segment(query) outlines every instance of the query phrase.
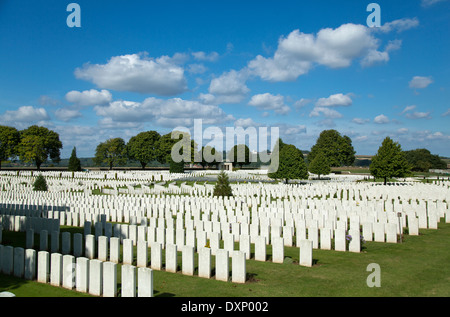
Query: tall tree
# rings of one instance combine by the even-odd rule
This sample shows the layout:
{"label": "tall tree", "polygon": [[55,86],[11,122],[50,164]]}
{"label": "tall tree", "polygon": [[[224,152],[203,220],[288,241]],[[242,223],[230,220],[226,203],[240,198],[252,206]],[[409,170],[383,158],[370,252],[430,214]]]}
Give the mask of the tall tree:
{"label": "tall tree", "polygon": [[130,139],[127,145],[127,153],[129,159],[139,161],[143,170],[148,163],[157,159],[158,147],[158,142],[161,137],[159,133],[155,131],[148,131],[146,132],[142,132],[135,136]]}
{"label": "tall tree", "polygon": [[58,163],[60,160],[60,150],[63,146],[57,133],[44,127],[34,125],[20,132],[21,140],[18,146],[18,150],[21,160],[25,162],[30,162],[34,161],[38,170],[40,170],[40,165],[49,158],[54,162]]}
{"label": "tall tree", "polygon": [[164,135],[157,141],[156,148],[158,149],[156,157],[157,161],[163,164],[167,164],[174,160],[175,156],[182,159],[186,163],[193,163],[196,156],[198,144],[195,141],[191,139],[189,134],[185,132],[174,131]]}
{"label": "tall tree", "polygon": [[121,138],[113,138],[101,143],[97,146],[95,155],[94,160],[95,164],[100,165],[105,162],[109,167],[110,171],[115,166],[121,164],[125,164],[127,160],[126,151],[126,146],[124,140]]}
{"label": "tall tree", "polygon": [[68,171],[81,171],[81,162],[78,158],[76,152],[76,147],[74,147],[72,151],[71,155],[69,159],[68,166]]}
{"label": "tall tree", "polygon": [[233,196],[232,189],[229,183],[229,181],[228,177],[223,170],[221,172],[218,176],[217,182],[214,188],[213,195],[216,196]]}
{"label": "tall tree", "polygon": [[346,165],[351,165],[355,160],[355,152],[351,140],[348,136],[342,136],[338,131],[334,130],[325,130],[321,132],[321,133],[315,144],[311,149],[311,151],[307,156],[308,162],[312,162],[316,156],[319,152],[323,152],[329,163],[331,167],[338,167]]}
{"label": "tall tree", "polygon": [[394,141],[390,138],[386,137],[379,148],[377,154],[372,158],[372,162],[369,168],[371,174],[376,178],[384,178],[384,184],[386,185],[388,178],[397,177],[403,177],[407,176],[410,172],[411,168],[399,143]]}
{"label": "tall tree", "polygon": [[278,168],[269,172],[268,177],[276,179],[284,179],[287,184],[289,179],[308,179],[308,172],[306,164],[304,160],[303,153],[293,145],[283,143],[280,138],[279,144],[282,144],[279,147],[278,164]]}
{"label": "tall tree", "polygon": [[405,155],[407,160],[411,166],[413,171],[428,172],[429,169],[447,169],[447,164],[437,155],[433,155],[429,150],[425,149],[414,149],[416,150],[405,151]]}
{"label": "tall tree", "polygon": [[7,126],[0,126],[0,170],[1,168],[1,162],[13,157],[17,155],[18,148],[17,148],[20,141],[20,133],[16,128]]}
{"label": "tall tree", "polygon": [[247,165],[250,163],[251,159],[251,154],[249,149],[247,145],[241,144],[237,145],[235,145],[230,151],[230,156],[232,159],[233,164],[238,165],[241,169],[243,165]]}
{"label": "tall tree", "polygon": [[208,167],[217,166],[222,160],[221,153],[217,152],[215,148],[210,146],[205,146],[207,147],[202,147],[201,150],[202,160],[200,164],[201,164],[203,168]]}
{"label": "tall tree", "polygon": [[325,155],[321,152],[320,152],[309,165],[309,171],[314,174],[317,174],[319,179],[321,175],[326,175],[330,173],[331,171],[329,164]]}

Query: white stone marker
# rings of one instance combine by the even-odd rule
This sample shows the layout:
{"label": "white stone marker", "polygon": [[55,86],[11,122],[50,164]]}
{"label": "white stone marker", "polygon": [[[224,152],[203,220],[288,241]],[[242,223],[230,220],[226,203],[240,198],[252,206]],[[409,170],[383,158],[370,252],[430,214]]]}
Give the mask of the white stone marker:
{"label": "white stone marker", "polygon": [[319,247],[319,231],[317,227],[309,227],[308,230],[308,240],[312,241],[313,243],[313,247],[314,249],[318,249]]}
{"label": "white stone marker", "polygon": [[89,280],[89,259],[85,257],[78,257],[76,260],[76,283],[75,281],[77,291],[86,293],[88,292]]}
{"label": "white stone marker", "polygon": [[37,281],[41,283],[48,283],[49,279],[50,265],[50,259],[49,252],[45,251],[39,251],[38,254],[37,276]]}
{"label": "white stone marker", "polygon": [[299,265],[303,266],[310,267],[312,266],[313,258],[312,259],[313,242],[310,240],[302,240],[300,241],[299,252],[300,256],[299,257]]}
{"label": "white stone marker", "polygon": [[117,263],[109,262],[104,262],[103,265],[103,297],[116,297],[117,295]]}
{"label": "white stone marker", "polygon": [[52,253],[51,256],[50,280],[50,284],[54,286],[61,286],[62,280],[62,268],[63,270],[62,263],[63,265],[62,258],[62,254],[56,253]]}
{"label": "white stone marker", "polygon": [[232,282],[235,283],[245,283],[246,281],[246,255],[244,252],[240,251],[234,251],[232,254]]}
{"label": "white stone marker", "polygon": [[123,240],[122,253],[123,251],[122,258],[122,263],[124,264],[131,265],[133,264],[134,256],[133,241],[130,239],[125,239]]}
{"label": "white stone marker", "polygon": [[89,294],[97,296],[101,296],[103,291],[103,262],[96,259],[91,259],[89,262]]}
{"label": "white stone marker", "polygon": [[[121,297],[136,297],[136,267],[131,265],[122,265],[121,272]],[[130,239],[131,243],[133,242]]]}
{"label": "white stone marker", "polygon": [[241,251],[245,253],[245,255],[246,259],[250,259],[251,253],[251,246],[250,242],[251,240],[249,235],[247,234],[243,234],[240,236],[239,247],[239,251]]}
{"label": "white stone marker", "polygon": [[138,273],[137,284],[138,288],[137,293],[138,297],[153,297],[153,273],[152,269],[140,267],[139,269],[138,267]]}
{"label": "white stone marker", "polygon": [[150,249],[151,255],[151,262],[150,260],[151,266],[150,264],[151,269],[156,270],[162,270],[162,245],[159,243],[155,242],[151,244],[151,251]]}
{"label": "white stone marker", "polygon": [[320,249],[327,250],[331,250],[331,229],[329,228],[321,228],[320,231]]}
{"label": "white stone marker", "polygon": [[182,274],[192,276],[194,273],[194,247],[187,245],[182,248]]}
{"label": "white stone marker", "polygon": [[177,245],[172,244],[168,244],[166,245],[165,262],[165,268],[167,272],[176,273],[177,271]]}
{"label": "white stone marker", "polygon": [[[30,228],[26,230],[26,249],[33,249],[34,247],[34,230],[31,228]],[[0,244],[1,242],[1,237],[0,239]],[[1,232],[1,228],[0,230]]]}
{"label": "white stone marker", "polygon": [[7,275],[9,275],[13,274],[13,269],[14,269],[13,265],[14,257],[14,248],[11,246],[3,246],[3,249],[0,260],[1,262],[1,272]]}
{"label": "white stone marker", "polygon": [[71,255],[64,255],[63,258],[63,266],[62,285],[63,287],[72,290],[75,286],[76,276],[76,272],[75,257]]}
{"label": "white stone marker", "polygon": [[211,278],[211,249],[209,248],[203,247],[199,249],[198,271],[199,277],[206,278]]}
{"label": "white stone marker", "polygon": [[91,260],[95,258],[95,236],[90,234],[85,236],[85,257],[86,257]]}
{"label": "white stone marker", "polygon": [[363,230],[362,234],[364,238],[365,241],[373,241],[373,226],[372,222],[363,222],[362,226]]}
{"label": "white stone marker", "polygon": [[65,255],[67,254],[71,254],[71,236],[70,232],[62,232],[61,237],[62,235],[62,254]]}
{"label": "white stone marker", "polygon": [[374,239],[375,242],[385,242],[385,223],[373,223]]}
{"label": "white stone marker", "polygon": [[229,277],[229,252],[226,250],[222,249],[218,249],[216,253],[216,257],[215,272],[216,280],[223,281],[227,282]]}
{"label": "white stone marker", "polygon": [[272,262],[275,263],[283,263],[284,259],[284,239],[280,237],[272,237]]}
{"label": "white stone marker", "polygon": [[385,227],[386,229],[386,242],[389,243],[397,243],[397,225],[394,223],[387,223]]}
{"label": "white stone marker", "polygon": [[351,237],[351,239],[349,243],[349,251],[352,252],[359,253],[360,251],[361,246],[360,243],[360,234],[359,230],[351,229],[349,230],[349,234]]}
{"label": "white stone marker", "polygon": [[98,239],[98,258],[99,260],[104,262],[107,261],[108,255],[108,237],[104,236],[99,236]]}
{"label": "white stone marker", "polygon": [[32,249],[26,249],[25,252],[25,261],[24,274],[24,278],[28,280],[34,280],[36,277],[36,250]]}
{"label": "white stone marker", "polygon": [[255,238],[255,260],[258,261],[266,261],[266,238],[263,236],[258,236],[256,237]]}
{"label": "white stone marker", "polygon": [[147,241],[143,240],[138,240],[137,243],[137,267],[147,267],[148,261],[148,246]]}
{"label": "white stone marker", "polygon": [[25,254],[24,249],[20,247],[15,247],[13,253],[14,253],[13,262],[14,267],[13,268],[14,276],[21,278],[22,278],[24,274]]}
{"label": "white stone marker", "polygon": [[119,263],[120,257],[120,238],[116,237],[111,237],[110,240],[110,261],[114,263]]}
{"label": "white stone marker", "polygon": [[415,236],[419,235],[419,226],[418,219],[414,217],[408,217],[408,223],[409,235],[415,235]]}
{"label": "white stone marker", "polygon": [[83,235],[80,233],[75,233],[73,239],[73,255],[77,258],[83,256]]}

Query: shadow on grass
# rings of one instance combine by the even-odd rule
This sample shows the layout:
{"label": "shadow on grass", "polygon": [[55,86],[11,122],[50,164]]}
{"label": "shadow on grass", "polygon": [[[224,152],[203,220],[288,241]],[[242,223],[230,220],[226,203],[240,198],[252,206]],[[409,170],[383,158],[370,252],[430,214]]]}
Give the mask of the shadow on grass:
{"label": "shadow on grass", "polygon": [[24,279],[20,278],[10,275],[6,275],[2,273],[0,275],[0,292],[4,292],[7,291],[13,293],[14,293],[14,290],[22,286],[23,285],[28,283],[28,281]]}

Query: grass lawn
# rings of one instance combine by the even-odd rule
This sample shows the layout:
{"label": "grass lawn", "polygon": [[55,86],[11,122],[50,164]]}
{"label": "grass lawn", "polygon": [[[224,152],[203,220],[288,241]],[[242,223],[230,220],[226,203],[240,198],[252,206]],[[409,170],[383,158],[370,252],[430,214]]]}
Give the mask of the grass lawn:
{"label": "grass lawn", "polygon": [[[247,272],[249,279],[246,284],[235,284],[196,277],[185,276],[180,273],[168,273],[164,271],[154,271],[154,296],[160,297],[316,297],[450,297],[450,225],[440,221],[438,230],[420,230],[420,236],[405,236],[403,243],[394,244],[371,242],[366,242],[362,253],[355,253],[320,250],[313,250],[314,266],[310,268],[298,266],[299,249],[295,247],[285,247],[285,264],[271,264],[271,247],[267,247],[267,262],[258,262],[252,259],[247,261]],[[0,274],[0,291],[11,291],[19,297],[65,297],[88,296],[80,293]],[[379,263],[381,274],[381,287],[369,288],[365,282],[371,272],[365,271],[370,263]],[[3,231],[3,245],[7,241],[14,246],[24,246],[24,238],[18,233],[12,233]],[[118,271],[118,280],[120,284],[120,265]],[[214,271],[214,256],[211,263]],[[178,263],[181,267],[181,253]],[[69,229],[74,233],[79,229]],[[61,231],[70,230],[62,227]]]}

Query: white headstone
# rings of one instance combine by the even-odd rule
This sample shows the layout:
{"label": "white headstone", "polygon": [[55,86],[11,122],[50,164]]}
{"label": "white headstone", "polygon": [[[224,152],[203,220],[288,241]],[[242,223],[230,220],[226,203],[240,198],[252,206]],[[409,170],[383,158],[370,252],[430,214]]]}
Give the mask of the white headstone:
{"label": "white headstone", "polygon": [[103,265],[103,297],[116,297],[117,295],[117,263],[109,262],[104,262]]}
{"label": "white headstone", "polygon": [[153,273],[152,269],[140,267],[139,269],[138,267],[138,277],[137,284],[138,288],[137,293],[138,297],[153,297]]}

